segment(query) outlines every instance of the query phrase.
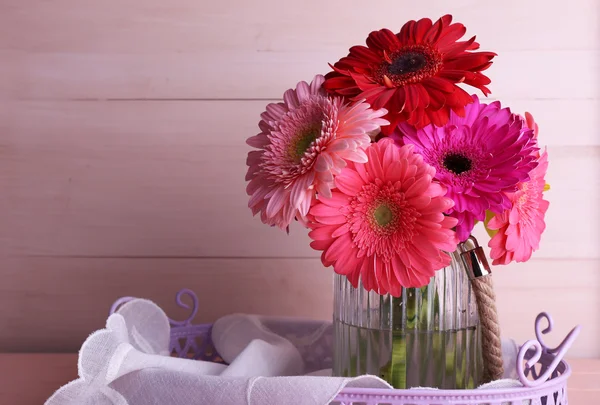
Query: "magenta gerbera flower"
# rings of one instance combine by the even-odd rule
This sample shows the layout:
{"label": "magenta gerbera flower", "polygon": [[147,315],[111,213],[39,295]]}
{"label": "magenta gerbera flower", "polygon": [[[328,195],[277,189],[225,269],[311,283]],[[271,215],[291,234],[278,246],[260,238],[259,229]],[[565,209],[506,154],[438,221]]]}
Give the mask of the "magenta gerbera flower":
{"label": "magenta gerbera flower", "polygon": [[460,241],[466,240],[474,227],[475,220],[484,220],[486,210],[498,213],[510,208],[511,204],[506,194],[515,191],[518,183],[527,181],[531,170],[537,165],[534,153],[538,148],[532,130],[528,128],[523,118],[514,114],[507,108],[501,108],[499,101],[487,105],[479,102],[477,97],[473,96],[474,102],[466,106],[464,118],[451,112],[449,122],[443,127],[428,126],[422,129],[416,129],[404,123],[399,126],[399,132],[392,136],[401,144],[413,144],[416,152],[420,153],[426,162],[436,169],[436,179],[448,188],[447,196],[456,203],[447,213],[459,220],[456,229]]}
{"label": "magenta gerbera flower", "polygon": [[346,276],[355,288],[360,280],[367,291],[373,290],[380,294],[390,293],[394,296],[400,296],[402,287],[420,287],[427,284],[435,271],[449,265],[451,259],[448,252],[456,250],[457,238],[451,228],[456,225],[457,219],[442,214],[453,206],[453,201],[445,196],[446,188],[433,180],[436,171],[423,161],[422,156],[412,152],[413,145],[398,147],[390,138],[385,138],[367,148],[368,161],[364,163],[349,163],[335,179],[336,188],[329,198],[319,197],[309,214],[309,227],[313,230],[308,234],[313,240],[310,247],[323,252],[322,261],[325,266],[333,266],[335,272]]}
{"label": "magenta gerbera flower", "polygon": [[254,214],[261,213],[261,219],[264,223],[285,229],[295,219],[304,220],[316,192],[326,197],[331,195],[333,176],[346,166],[346,161],[365,162],[367,158],[364,150],[370,143],[369,132],[389,123],[381,118],[387,110],[372,110],[368,104],[360,102],[351,106],[344,104],[341,97],[328,97],[322,87],[324,76],[317,75],[311,83],[299,82],[296,88],[285,91],[283,103],[272,103],[268,105],[259,124],[261,133],[246,140],[249,145],[259,149],[249,152],[247,160],[248,170],[246,179],[249,183],[246,190],[250,197],[249,206]]}

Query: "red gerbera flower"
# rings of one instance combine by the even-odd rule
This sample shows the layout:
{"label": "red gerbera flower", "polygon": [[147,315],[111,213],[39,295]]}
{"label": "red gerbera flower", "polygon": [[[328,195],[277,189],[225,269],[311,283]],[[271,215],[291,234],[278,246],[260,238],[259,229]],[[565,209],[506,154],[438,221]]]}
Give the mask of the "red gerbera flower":
{"label": "red gerbera flower", "polygon": [[474,37],[466,41],[458,41],[466,32],[465,26],[459,23],[451,24],[452,16],[446,15],[434,23],[428,18],[406,23],[397,35],[386,29],[372,32],[366,40],[367,46],[355,46],[350,49],[350,53],[332,66],[334,71],[327,74],[324,86],[329,92],[355,100],[365,99],[375,109],[385,107],[388,111],[386,118],[391,124],[381,129],[386,134],[390,134],[398,123],[405,121],[419,129],[431,123],[440,127],[448,121],[450,109],[460,116],[464,116],[464,106],[472,102],[472,97],[455,83],[464,83],[478,88],[487,96],[490,92],[486,86],[491,80],[481,73],[492,64],[491,60],[497,54],[490,52],[469,52],[480,48]]}

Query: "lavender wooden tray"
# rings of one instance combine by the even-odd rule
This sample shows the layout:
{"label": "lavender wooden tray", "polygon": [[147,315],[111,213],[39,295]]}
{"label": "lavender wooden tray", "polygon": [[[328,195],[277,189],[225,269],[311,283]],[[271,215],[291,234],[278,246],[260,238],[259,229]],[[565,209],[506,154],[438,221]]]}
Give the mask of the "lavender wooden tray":
{"label": "lavender wooden tray", "polygon": [[[546,313],[541,313],[536,317],[535,324],[536,339],[527,341],[519,350],[517,361],[517,374],[524,387],[500,389],[474,390],[438,390],[430,389],[408,390],[394,390],[346,388],[335,399],[331,404],[348,405],[530,405],[568,405],[567,380],[571,373],[570,366],[562,359],[579,332],[581,326],[576,326],[556,348],[549,347],[544,343],[543,336],[552,330],[553,324],[551,317]],[[304,320],[292,321],[288,318],[273,321],[267,326],[273,331],[287,338],[296,344],[304,360],[308,372],[332,367],[332,359],[333,330],[332,325],[317,321]],[[192,321],[198,312],[198,299],[192,291],[185,289],[176,294],[176,301],[179,307],[191,310],[190,316],[182,321],[170,320],[171,328],[170,350],[173,355],[178,357],[218,362],[222,362],[211,341],[211,324],[192,325]],[[109,312],[113,313],[119,306],[134,298],[126,296],[116,301]],[[191,306],[183,301],[184,296],[193,302]],[[542,323],[548,323],[544,329]]]}

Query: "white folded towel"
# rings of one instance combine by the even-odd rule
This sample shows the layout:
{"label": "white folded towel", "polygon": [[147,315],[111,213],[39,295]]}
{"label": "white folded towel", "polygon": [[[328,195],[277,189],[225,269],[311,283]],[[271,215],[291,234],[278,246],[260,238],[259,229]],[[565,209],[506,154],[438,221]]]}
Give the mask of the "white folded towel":
{"label": "white folded towel", "polygon": [[[47,401],[46,405],[229,405],[245,404],[250,405],[326,405],[345,387],[366,388],[391,388],[386,382],[374,376],[351,378],[331,377],[331,370],[319,370],[314,367],[311,355],[312,345],[331,325],[312,322],[317,325],[312,336],[290,337],[277,333],[268,326],[277,324],[273,319],[252,315],[233,314],[219,319],[213,326],[212,337],[216,350],[229,365],[169,357],[170,326],[167,317],[159,307],[150,301],[135,299],[121,306],[117,312],[108,318],[106,328],[92,334],[84,343],[79,354],[78,370],[80,378],[62,387]],[[508,358],[516,358],[516,345],[512,342],[505,342],[504,348]]]}

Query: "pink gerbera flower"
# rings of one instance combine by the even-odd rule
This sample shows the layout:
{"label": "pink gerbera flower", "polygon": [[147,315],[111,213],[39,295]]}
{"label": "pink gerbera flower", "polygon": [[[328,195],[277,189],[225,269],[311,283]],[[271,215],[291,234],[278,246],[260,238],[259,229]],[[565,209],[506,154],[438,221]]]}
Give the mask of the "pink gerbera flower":
{"label": "pink gerbera flower", "polygon": [[533,252],[539,248],[540,239],[546,225],[544,220],[545,214],[549,206],[549,202],[543,199],[543,192],[546,188],[545,176],[548,165],[547,152],[544,152],[539,159],[538,165],[530,174],[530,181],[519,183],[517,191],[508,195],[512,204],[511,208],[495,215],[487,224],[487,228],[498,231],[489,242],[490,254],[494,265],[501,264],[507,264],[513,261],[522,262],[529,260]]}
{"label": "pink gerbera flower", "polygon": [[511,113],[508,108],[502,109],[498,101],[487,105],[479,102],[477,97],[473,95],[473,103],[465,107],[466,114],[463,118],[452,112],[448,123],[442,127],[428,126],[422,129],[416,129],[404,123],[399,126],[399,131],[392,136],[401,144],[413,144],[416,152],[422,154],[425,161],[436,169],[436,179],[448,188],[448,195],[456,204],[446,213],[458,219],[457,232],[460,241],[466,240],[472,231],[475,221],[484,219],[486,210],[499,213],[511,207],[506,193],[516,191],[517,184],[528,180],[529,173],[536,165],[534,153],[537,149],[532,130],[527,128],[524,120],[519,116]]}
{"label": "pink gerbera flower", "polygon": [[449,265],[451,260],[447,252],[456,250],[457,240],[455,234],[451,229],[458,221],[442,214],[453,206],[452,200],[445,197],[446,189],[438,183],[432,181],[436,171],[424,162],[421,156],[412,152],[413,146],[398,147],[391,139],[385,138],[367,148],[368,161],[364,163],[349,163],[335,179],[336,188],[329,199],[321,195],[309,213],[309,227],[313,230],[308,234],[313,240],[310,247],[323,251],[322,261],[325,266],[333,266],[336,273],[345,275],[356,288],[360,279],[367,292],[373,290],[380,294],[390,293],[394,296],[400,296],[402,287],[419,287],[427,284],[436,270]]}
{"label": "pink gerbera flower", "polygon": [[330,190],[333,185],[333,176],[346,166],[346,161],[366,162],[365,149],[371,141],[367,133],[389,123],[379,117],[386,114],[386,110],[373,111],[366,103],[359,102],[351,106],[345,105],[340,97],[328,97],[322,87],[324,76],[317,75],[311,83],[299,82],[296,88],[285,91],[283,103],[272,103],[268,105],[259,124],[261,133],[246,140],[249,145],[259,149],[249,152],[247,162],[249,167],[246,177],[249,182],[247,192],[250,197],[249,206],[255,215],[259,212],[264,223],[285,229],[296,218],[304,220],[316,192],[324,196],[331,196]]}
{"label": "pink gerbera flower", "polygon": [[534,134],[534,138],[538,138],[539,129],[538,125],[535,121],[533,116],[529,112],[525,112],[525,119],[528,127],[533,130]]}

